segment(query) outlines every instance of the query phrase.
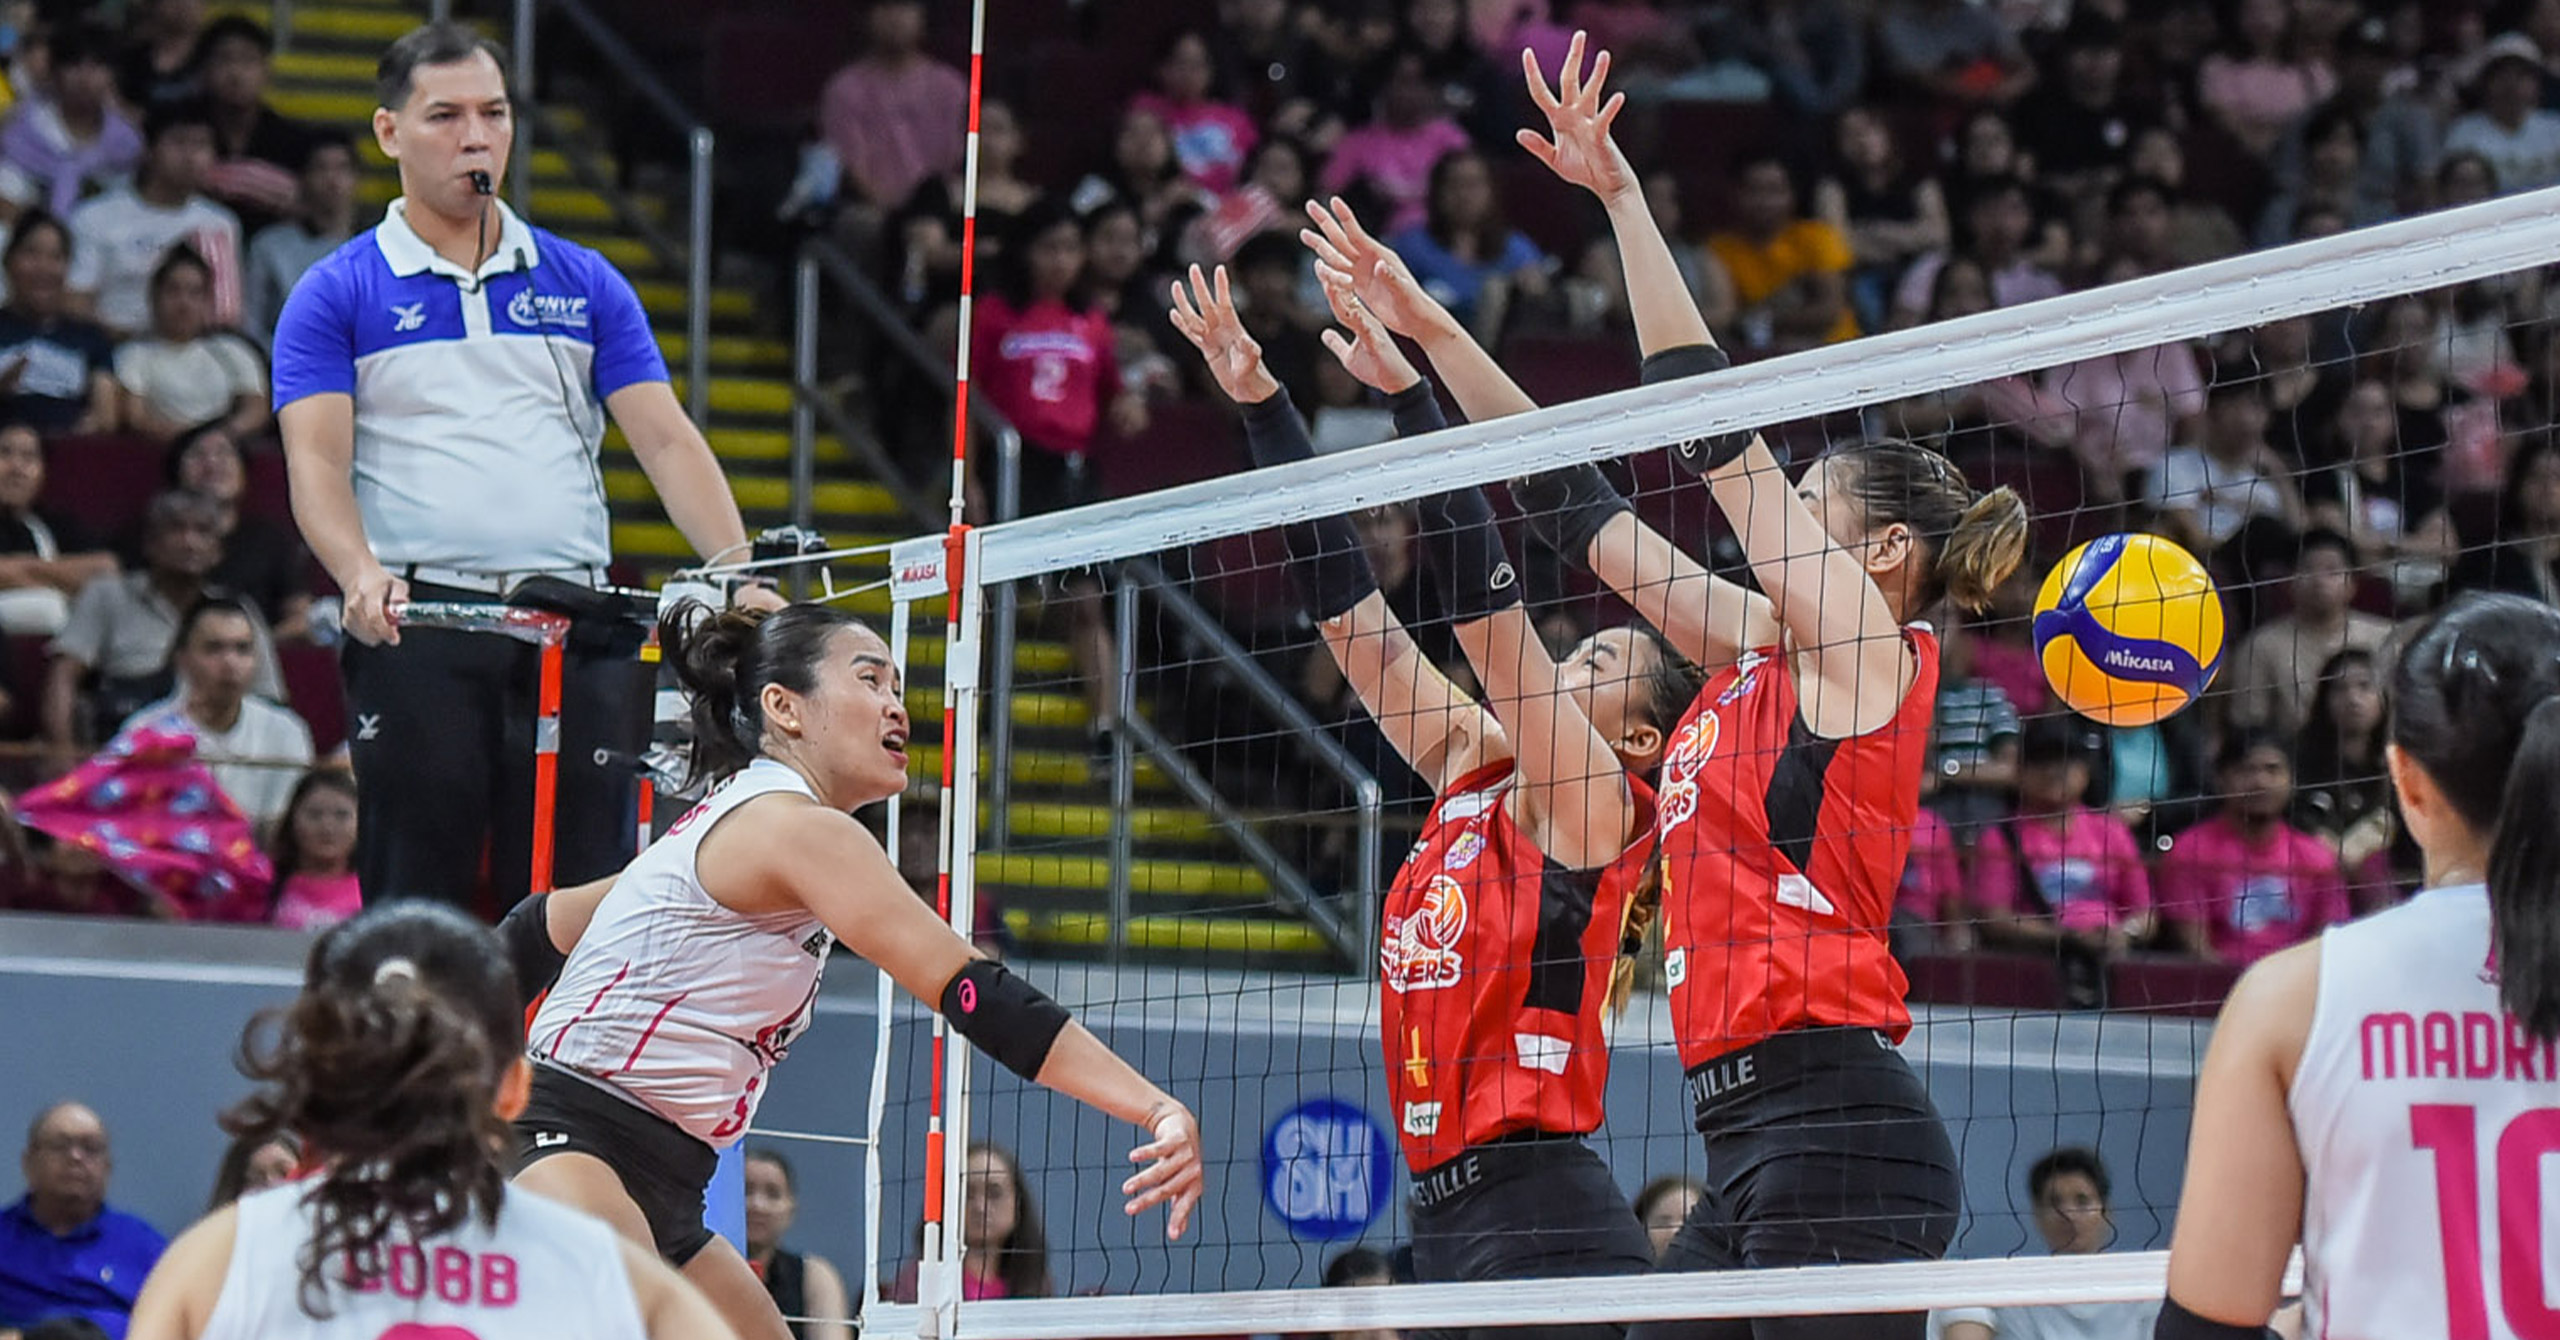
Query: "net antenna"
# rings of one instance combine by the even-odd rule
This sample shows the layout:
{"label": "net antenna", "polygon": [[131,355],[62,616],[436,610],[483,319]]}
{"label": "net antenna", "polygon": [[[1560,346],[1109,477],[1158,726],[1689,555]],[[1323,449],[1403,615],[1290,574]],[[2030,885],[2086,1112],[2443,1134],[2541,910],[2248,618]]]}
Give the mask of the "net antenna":
{"label": "net antenna", "polygon": [[[1421,436],[974,530],[963,524],[898,545],[891,564],[902,602],[950,594],[938,909],[957,928],[974,921],[980,713],[987,595],[1009,583],[1192,546],[1580,463],[1628,457],[1708,434],[1796,423],[2366,304],[2480,282],[2560,263],[2560,190],[2543,190],[1733,368],[1687,381],[1643,386]],[[1086,1248],[1088,1266],[1060,1284],[1132,1296],[959,1303],[957,1204],[970,1113],[966,1058],[936,1038],[919,1305],[866,1303],[865,1331],[953,1339],[1308,1332],[1325,1329],[1828,1313],[1860,1300],[1892,1306],[2042,1304],[2158,1296],[2160,1255],[2129,1252],[2057,1262],[1955,1262],[1612,1281],[1607,1289],[1556,1290],[1552,1282],[1308,1290],[1326,1246],[1281,1236],[1257,1202],[1251,1112],[1266,1094],[1341,1082],[1356,1092],[1383,1065],[1354,1005],[1336,1032],[1359,1037],[1358,1062],[1327,1071],[1314,1059],[1279,1074],[1249,1072],[1259,1057],[1209,1051],[1167,1080],[1189,1094],[1224,1086],[1231,1119],[1206,1118],[1216,1181],[1193,1238],[1170,1250],[1146,1242]],[[1917,1064],[2005,1068],[2026,1085],[2040,1065],[2057,1095],[2137,1076],[2174,1089],[2192,1077],[2192,1057],[2173,1029],[2148,1034],[2139,1016],[2026,1018],[1990,1011],[1928,1019],[1909,1045]],[[1134,997],[1136,978],[1096,976],[1076,985],[1110,991],[1114,1027],[1148,1029],[1158,1012],[1258,1009],[1263,1031],[1314,1058],[1313,984],[1215,978],[1216,1000],[1197,990],[1180,1008]],[[1656,1093],[1649,1106],[1613,1102],[1604,1149],[1670,1148],[1697,1157],[1685,1105]],[[1102,1164],[1083,1128],[1026,1123],[1048,1109],[1009,1094],[988,1124],[1040,1135],[1061,1179]],[[1617,1037],[1616,1064],[1630,1076],[1658,1062],[1668,1031],[1633,1015]],[[1963,1158],[1997,1163],[2025,1119],[1977,1108]],[[2092,1057],[2085,1075],[2053,1075],[2046,1025]],[[2182,1151],[2187,1115],[2170,1094],[2132,1114],[2165,1126]],[[966,468],[966,335],[953,450],[955,500]],[[1976,1218],[2008,1210],[2017,1194],[1973,1185],[1969,1209]],[[1089,1214],[1109,1198],[1088,1182],[1073,1213]],[[1396,1194],[1373,1231],[1397,1234]],[[972,40],[974,96],[983,34],[983,5]],[[1221,891],[1202,884],[1169,890],[1202,901]],[[2037,1119],[2104,1117],[2066,1105]],[[969,203],[974,204],[976,149],[973,112]],[[1181,870],[1147,871],[1170,885]]]}
{"label": "net antenna", "polygon": [[[983,587],[968,579],[970,544],[966,513],[985,34],[987,0],[972,3],[948,528],[937,556],[893,553],[893,600],[911,589],[906,575],[912,567],[923,581],[939,575],[947,598],[936,913],[966,936],[974,918],[974,898],[962,849],[973,844],[976,810],[978,661],[981,654]],[[952,1048],[948,1028],[937,1010],[930,1022],[933,1086],[927,1117],[923,1235],[918,1265],[916,1334],[945,1335],[956,1329],[961,1290],[959,1235],[949,1221],[948,1207],[959,1204],[965,1163],[967,1048]],[[883,978],[880,1057],[874,1081],[885,1087],[888,1032],[888,986]],[[875,1274],[880,1239],[878,1179],[872,1178],[870,1199],[873,1264],[866,1271]],[[872,1115],[876,1126],[884,1094],[875,1087]],[[960,821],[956,801],[969,801],[969,822]]]}

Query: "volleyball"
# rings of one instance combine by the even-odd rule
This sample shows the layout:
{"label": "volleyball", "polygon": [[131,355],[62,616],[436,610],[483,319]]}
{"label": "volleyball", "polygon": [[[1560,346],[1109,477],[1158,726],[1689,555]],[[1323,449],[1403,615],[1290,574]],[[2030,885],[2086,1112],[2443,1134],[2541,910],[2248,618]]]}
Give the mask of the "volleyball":
{"label": "volleyball", "polygon": [[2225,650],[2224,614],[2217,588],[2201,563],[2176,543],[2149,534],[2111,534],[2072,549],[2047,575],[2037,600],[2031,636],[2045,676],[2059,698],[2073,710],[2110,726],[2140,726],[2163,720],[2193,702],[2211,682]]}

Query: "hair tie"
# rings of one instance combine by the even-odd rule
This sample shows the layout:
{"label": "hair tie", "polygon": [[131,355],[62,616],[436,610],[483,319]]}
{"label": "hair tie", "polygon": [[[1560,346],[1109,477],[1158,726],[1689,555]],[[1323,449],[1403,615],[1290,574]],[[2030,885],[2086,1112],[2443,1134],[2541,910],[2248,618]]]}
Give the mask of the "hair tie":
{"label": "hair tie", "polygon": [[420,973],[414,961],[404,956],[394,956],[384,960],[378,965],[372,980],[373,985],[378,987],[396,979],[406,979],[414,982],[420,980]]}

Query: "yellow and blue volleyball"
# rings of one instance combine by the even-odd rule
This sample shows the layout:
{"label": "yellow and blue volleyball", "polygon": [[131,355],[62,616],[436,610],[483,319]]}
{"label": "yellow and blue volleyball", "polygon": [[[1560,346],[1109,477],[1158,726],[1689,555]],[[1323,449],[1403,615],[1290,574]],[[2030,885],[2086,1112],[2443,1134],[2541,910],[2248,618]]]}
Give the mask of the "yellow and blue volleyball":
{"label": "yellow and blue volleyball", "polygon": [[2212,681],[2225,651],[2224,613],[2219,593],[2202,564],[2176,543],[2148,534],[2112,534],[2072,549],[2049,573],[2038,596],[2032,630],[2035,651],[2049,684],[2063,703],[2079,713],[2110,726],[2140,726],[2163,720],[2193,702]]}

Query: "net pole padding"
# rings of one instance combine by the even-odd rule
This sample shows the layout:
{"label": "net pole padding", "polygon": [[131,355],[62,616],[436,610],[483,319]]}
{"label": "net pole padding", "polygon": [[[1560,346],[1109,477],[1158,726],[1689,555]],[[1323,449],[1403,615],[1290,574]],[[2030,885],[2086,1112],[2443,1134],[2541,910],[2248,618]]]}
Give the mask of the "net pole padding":
{"label": "net pole padding", "polygon": [[[1649,1275],[1239,1292],[974,1301],[964,1304],[953,1340],[1054,1340],[1334,1332],[1395,1328],[1439,1328],[1852,1315],[1962,1307],[2039,1306],[2079,1302],[2140,1302],[2163,1298],[2168,1254],[2156,1251],[2034,1258],[1806,1267]],[[913,1306],[875,1305],[865,1311],[865,1332],[903,1334]],[[2287,1269],[2286,1291],[2300,1290],[2299,1255]]]}
{"label": "net pole padding", "polygon": [[1823,347],[1671,383],[1635,387],[1536,411],[984,528],[975,580],[994,585],[1581,463],[1626,456],[1702,436],[1796,421],[2399,295],[2437,289],[2560,260],[2560,188],[2549,188],[2026,304]]}
{"label": "net pole padding", "polygon": [[[656,779],[644,762],[648,751],[645,744],[642,751],[644,763],[637,773],[634,820],[635,844],[632,850],[635,856],[650,845],[654,837],[654,817],[656,790]],[[651,668],[651,693],[655,692],[655,682],[663,657],[656,621],[652,620],[649,624],[639,655],[640,663]]]}

